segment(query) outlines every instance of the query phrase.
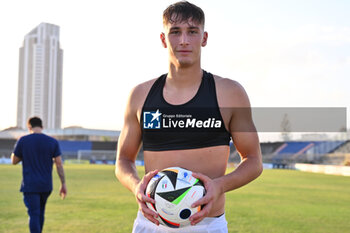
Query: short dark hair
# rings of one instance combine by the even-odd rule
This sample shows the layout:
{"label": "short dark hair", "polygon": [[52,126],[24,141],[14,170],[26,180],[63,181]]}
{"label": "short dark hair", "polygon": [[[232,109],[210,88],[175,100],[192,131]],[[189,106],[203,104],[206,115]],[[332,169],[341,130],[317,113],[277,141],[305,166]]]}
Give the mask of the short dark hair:
{"label": "short dark hair", "polygon": [[164,10],[163,15],[163,25],[165,25],[169,23],[179,22],[183,22],[189,20],[190,18],[193,22],[204,25],[205,21],[205,16],[203,10],[197,6],[187,1],[181,1],[168,6],[168,8]]}
{"label": "short dark hair", "polygon": [[42,120],[38,117],[31,117],[28,121],[28,126],[29,124],[32,128],[37,127],[43,128],[42,124]]}

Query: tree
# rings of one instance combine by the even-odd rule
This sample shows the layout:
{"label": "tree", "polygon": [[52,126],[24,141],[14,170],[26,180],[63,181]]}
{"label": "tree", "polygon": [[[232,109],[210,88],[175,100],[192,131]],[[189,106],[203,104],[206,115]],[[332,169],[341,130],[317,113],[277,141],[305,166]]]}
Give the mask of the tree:
{"label": "tree", "polygon": [[290,139],[291,125],[289,120],[288,115],[289,114],[285,113],[282,120],[281,125],[281,136],[284,141],[289,141]]}

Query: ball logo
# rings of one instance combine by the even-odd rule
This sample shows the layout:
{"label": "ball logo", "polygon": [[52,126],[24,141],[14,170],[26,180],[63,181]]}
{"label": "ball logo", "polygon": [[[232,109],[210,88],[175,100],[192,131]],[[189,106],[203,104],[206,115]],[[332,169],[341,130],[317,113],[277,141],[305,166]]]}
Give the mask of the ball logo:
{"label": "ball logo", "polygon": [[143,128],[146,129],[160,129],[161,127],[161,117],[162,113],[159,112],[159,109],[156,111],[143,112],[144,116],[144,121]]}
{"label": "ball logo", "polygon": [[186,173],[185,171],[183,174],[184,179],[186,179],[188,175],[187,171]]}
{"label": "ball logo", "polygon": [[176,205],[169,202],[166,202],[164,203],[167,208],[170,209],[174,209],[172,208],[176,207]]}
{"label": "ball logo", "polygon": [[189,173],[185,171],[183,172],[181,172],[178,177],[177,179],[189,185],[190,185],[190,182],[192,178],[192,175]]}

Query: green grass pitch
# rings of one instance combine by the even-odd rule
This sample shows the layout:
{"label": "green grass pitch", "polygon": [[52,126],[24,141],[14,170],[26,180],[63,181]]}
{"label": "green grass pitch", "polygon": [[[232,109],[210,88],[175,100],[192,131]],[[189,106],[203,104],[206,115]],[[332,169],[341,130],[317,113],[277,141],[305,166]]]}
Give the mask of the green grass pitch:
{"label": "green grass pitch", "polygon": [[[259,178],[246,186],[237,190],[227,193],[226,216],[229,225],[229,232],[304,232],[350,232],[350,177],[345,177],[308,173],[290,170],[265,170]],[[78,233],[119,232],[124,233],[131,232],[132,226],[138,207],[132,194],[118,182],[114,175],[114,166],[102,165],[66,165],[65,169],[68,189],[68,196],[63,202],[58,195],[59,180],[54,170],[54,189],[47,203],[44,232]],[[15,233],[28,232],[28,218],[19,188],[21,180],[21,165],[14,166],[10,165],[0,165],[0,232],[11,232]],[[143,176],[143,168],[139,167],[139,173]]]}

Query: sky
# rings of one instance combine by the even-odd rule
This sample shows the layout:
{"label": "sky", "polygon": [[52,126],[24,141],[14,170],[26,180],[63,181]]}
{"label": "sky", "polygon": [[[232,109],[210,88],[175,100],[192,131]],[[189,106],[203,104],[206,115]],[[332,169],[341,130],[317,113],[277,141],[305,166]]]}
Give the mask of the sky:
{"label": "sky", "polygon": [[[162,11],[174,1],[162,0],[141,1],[89,0],[82,1],[52,0],[12,0],[0,2],[0,130],[16,125],[19,52],[25,35],[42,22],[50,23],[60,26],[60,45],[64,52],[63,63],[63,90],[62,127],[77,126],[95,129],[120,130],[123,123],[123,114],[128,95],[133,87],[140,83],[157,77],[166,72],[168,67],[167,52],[161,45],[159,36],[162,31]],[[252,107],[350,107],[350,13],[350,0],[283,0],[252,0],[248,1],[228,0],[194,0],[190,2],[202,7],[206,15],[205,29],[209,34],[207,46],[202,49],[202,68],[217,75],[235,80],[242,84],[248,94]]]}

